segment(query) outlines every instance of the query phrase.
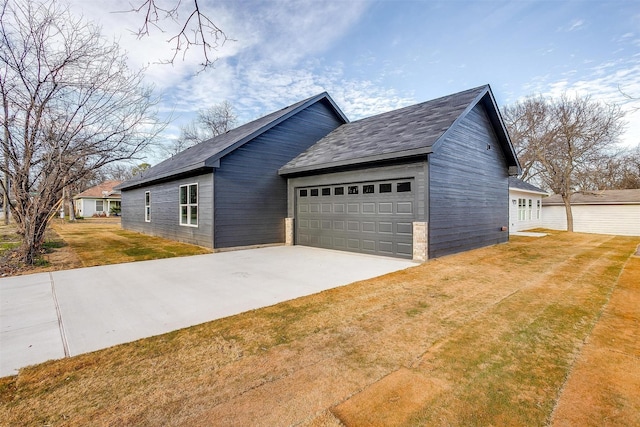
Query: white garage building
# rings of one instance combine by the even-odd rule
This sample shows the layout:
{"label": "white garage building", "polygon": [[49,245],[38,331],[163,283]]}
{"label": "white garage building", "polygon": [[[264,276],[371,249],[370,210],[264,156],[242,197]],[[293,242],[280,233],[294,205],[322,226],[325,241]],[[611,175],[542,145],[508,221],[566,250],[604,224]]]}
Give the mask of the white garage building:
{"label": "white garage building", "polygon": [[[606,190],[573,194],[571,201],[575,232],[636,236],[640,236],[640,189],[630,189],[626,190]],[[566,214],[564,205],[560,195],[554,195],[542,200],[543,210],[542,227],[557,230],[566,230]]]}

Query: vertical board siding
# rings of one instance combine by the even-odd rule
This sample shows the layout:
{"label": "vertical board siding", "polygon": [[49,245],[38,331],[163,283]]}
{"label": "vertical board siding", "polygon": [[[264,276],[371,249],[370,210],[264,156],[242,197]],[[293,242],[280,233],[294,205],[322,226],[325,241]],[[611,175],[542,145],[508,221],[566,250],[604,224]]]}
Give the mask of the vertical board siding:
{"label": "vertical board siding", "polygon": [[501,227],[508,227],[509,222],[508,167],[505,157],[483,106],[478,103],[455,128],[451,129],[446,138],[429,157],[429,257],[435,257],[508,241],[508,232],[501,231]]}
{"label": "vertical board siding", "polygon": [[278,169],[343,123],[329,106],[323,101],[314,104],[279,124],[222,158],[219,168],[215,170],[215,247],[219,248],[277,243],[284,243],[284,219],[287,213],[287,186],[286,179],[278,175]]}
{"label": "vertical board siding", "polygon": [[[178,179],[173,181],[145,186],[145,187],[122,191],[122,228],[178,241],[213,248],[213,173],[191,177]],[[179,211],[179,186],[193,183],[198,183],[198,227],[180,226]],[[150,191],[151,199],[151,222],[145,222],[145,191]]]}
{"label": "vertical board siding", "polygon": [[[572,205],[572,211],[574,222],[574,232],[634,236],[640,236],[640,204],[635,205]],[[554,205],[545,205],[542,210],[543,214],[542,227],[557,230],[566,230],[566,214],[564,206]]]}

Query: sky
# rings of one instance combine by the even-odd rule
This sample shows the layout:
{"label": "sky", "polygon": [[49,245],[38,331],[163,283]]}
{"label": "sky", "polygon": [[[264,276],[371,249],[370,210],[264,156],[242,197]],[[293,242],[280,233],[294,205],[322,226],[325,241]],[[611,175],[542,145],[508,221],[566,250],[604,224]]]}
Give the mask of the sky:
{"label": "sky", "polygon": [[[228,101],[233,106],[241,124],[327,90],[350,121],[490,83],[500,108],[531,96],[587,95],[598,101],[618,104],[625,112],[626,130],[621,139],[621,146],[634,147],[640,144],[640,0],[534,0],[417,1],[301,0],[292,1],[198,0],[201,10],[230,38],[211,55],[217,59],[213,68],[201,71],[201,51],[194,47],[169,65],[159,63],[172,57],[172,45],[166,41],[176,32],[178,24],[166,19],[141,40],[134,34],[144,21],[143,14],[120,13],[145,0],[71,0],[72,11],[100,25],[105,36],[114,37],[128,53],[130,68],[147,67],[146,82],[155,86],[161,116],[172,120],[162,136],[166,139],[178,138],[180,127],[192,120],[198,111]],[[193,0],[182,0],[180,20],[193,9]],[[150,154],[146,160],[154,164],[162,159],[159,154]],[[173,5],[179,0],[156,0],[159,5]]]}

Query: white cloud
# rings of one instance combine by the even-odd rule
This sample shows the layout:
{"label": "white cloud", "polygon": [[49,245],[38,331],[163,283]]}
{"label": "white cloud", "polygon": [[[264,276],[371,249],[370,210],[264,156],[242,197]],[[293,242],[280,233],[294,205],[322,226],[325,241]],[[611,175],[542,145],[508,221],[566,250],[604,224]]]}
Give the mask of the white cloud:
{"label": "white cloud", "polygon": [[530,92],[552,97],[558,97],[565,93],[571,95],[590,96],[595,100],[619,105],[625,113],[626,130],[621,139],[622,144],[628,147],[633,147],[640,144],[640,56],[638,56],[595,65],[578,76],[576,73],[568,73],[559,79],[555,79],[548,75],[542,76],[535,80],[528,86]]}

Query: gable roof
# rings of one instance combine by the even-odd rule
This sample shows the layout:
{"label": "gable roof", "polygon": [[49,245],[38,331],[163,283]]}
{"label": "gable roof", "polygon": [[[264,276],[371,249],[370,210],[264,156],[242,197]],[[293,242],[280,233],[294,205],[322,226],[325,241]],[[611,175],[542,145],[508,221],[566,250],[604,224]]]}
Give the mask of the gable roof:
{"label": "gable roof", "polygon": [[107,180],[78,194],[74,196],[74,199],[83,198],[121,198],[120,192],[114,189],[117,186],[123,182],[119,180]]}
{"label": "gable roof", "polygon": [[336,129],[281,168],[279,173],[284,175],[352,165],[430,154],[439,141],[443,140],[456,123],[463,119],[472,108],[480,102],[485,106],[492,124],[510,165],[520,170],[520,166],[499,112],[489,85],[479,87],[411,106],[348,123]]}
{"label": "gable roof", "polygon": [[[581,192],[572,194],[571,199],[571,205],[597,205],[640,204],[640,189],[627,189],[623,190],[602,190],[590,192]],[[556,194],[544,199],[543,200],[543,205],[564,205],[561,195]]]}
{"label": "gable roof", "polygon": [[549,194],[547,192],[533,185],[518,178],[514,176],[510,176],[508,181],[509,189],[519,190],[529,192],[537,193],[545,195]]}
{"label": "gable roof", "polygon": [[327,93],[323,92],[317,95],[301,101],[221,134],[187,149],[156,165],[120,185],[118,189],[128,189],[138,187],[151,182],[165,180],[175,176],[195,172],[200,170],[205,171],[219,166],[219,160],[226,155],[297,113],[318,102],[327,102],[343,122],[347,123],[348,119]]}

